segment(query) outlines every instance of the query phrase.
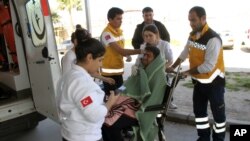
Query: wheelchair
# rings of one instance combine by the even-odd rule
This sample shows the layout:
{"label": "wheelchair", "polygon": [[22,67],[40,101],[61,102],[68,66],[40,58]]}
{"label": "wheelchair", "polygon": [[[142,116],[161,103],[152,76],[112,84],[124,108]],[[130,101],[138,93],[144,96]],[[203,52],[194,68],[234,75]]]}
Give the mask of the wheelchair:
{"label": "wheelchair", "polygon": [[[156,120],[155,118],[158,128],[158,141],[167,141],[166,137],[164,134],[164,123],[167,117],[167,113],[174,91],[180,79],[184,79],[185,77],[180,74],[181,67],[181,63],[178,67],[176,72],[172,74],[171,82],[170,83],[166,85],[166,89],[164,95],[162,103],[158,105],[152,105],[148,106],[145,108],[145,112],[159,111],[159,113],[157,115]],[[129,135],[123,135],[125,141],[132,141],[134,134],[133,136],[132,126],[131,129],[127,129],[127,132],[129,132]]]}
{"label": "wheelchair", "polygon": [[155,111],[159,111],[158,116],[157,114],[156,120],[158,127],[158,140],[161,141],[167,141],[165,136],[164,133],[164,123],[166,119],[167,115],[168,107],[169,109],[169,104],[171,103],[171,99],[173,95],[174,90],[178,83],[180,79],[184,79],[184,75],[183,77],[180,73],[181,67],[181,65],[179,65],[176,73],[175,73],[171,82],[169,85],[167,85],[164,96],[162,104],[158,105],[152,105],[145,108],[145,112]]}

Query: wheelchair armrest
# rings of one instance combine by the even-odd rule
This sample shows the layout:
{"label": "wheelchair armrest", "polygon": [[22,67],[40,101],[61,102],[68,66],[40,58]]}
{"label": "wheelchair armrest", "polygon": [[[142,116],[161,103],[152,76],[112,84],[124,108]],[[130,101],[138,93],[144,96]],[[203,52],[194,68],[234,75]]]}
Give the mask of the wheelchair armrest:
{"label": "wheelchair armrest", "polygon": [[145,108],[145,112],[156,111],[160,111],[165,109],[167,107],[165,105],[161,104],[157,105],[154,105],[148,106]]}

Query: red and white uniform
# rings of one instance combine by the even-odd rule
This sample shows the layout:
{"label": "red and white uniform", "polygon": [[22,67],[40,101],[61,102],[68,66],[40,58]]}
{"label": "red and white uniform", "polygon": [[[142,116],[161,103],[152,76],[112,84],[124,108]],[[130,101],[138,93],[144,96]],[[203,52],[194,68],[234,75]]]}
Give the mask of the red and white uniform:
{"label": "red and white uniform", "polygon": [[71,70],[64,75],[61,79],[58,84],[58,97],[59,113],[61,120],[61,126],[62,126],[61,130],[62,136],[66,139],[70,141],[96,141],[102,138],[101,132],[101,128],[103,124],[105,117],[107,113],[107,109],[103,101],[104,97],[104,93],[101,89],[93,80],[93,79],[86,70],[81,67],[77,65],[73,64]]}

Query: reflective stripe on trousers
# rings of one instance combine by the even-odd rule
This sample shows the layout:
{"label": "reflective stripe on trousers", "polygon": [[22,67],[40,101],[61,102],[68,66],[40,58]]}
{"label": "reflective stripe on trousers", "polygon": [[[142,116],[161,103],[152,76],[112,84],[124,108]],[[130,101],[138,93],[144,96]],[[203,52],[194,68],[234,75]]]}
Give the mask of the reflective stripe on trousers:
{"label": "reflective stripe on trousers", "polygon": [[[210,128],[208,122],[208,114],[207,110],[208,106],[208,102],[210,102],[210,105],[213,116],[215,121],[213,129],[213,141],[224,141],[225,134],[226,128],[225,129],[226,123],[225,124],[226,119],[225,112],[224,91],[225,93],[224,87],[224,83],[220,83],[222,78],[217,78],[214,83],[206,84],[198,83],[194,83],[193,100],[193,108],[195,116],[198,122],[195,123],[197,123],[197,127],[198,135],[199,136],[201,140],[210,140]],[[215,82],[218,80],[220,82]]]}

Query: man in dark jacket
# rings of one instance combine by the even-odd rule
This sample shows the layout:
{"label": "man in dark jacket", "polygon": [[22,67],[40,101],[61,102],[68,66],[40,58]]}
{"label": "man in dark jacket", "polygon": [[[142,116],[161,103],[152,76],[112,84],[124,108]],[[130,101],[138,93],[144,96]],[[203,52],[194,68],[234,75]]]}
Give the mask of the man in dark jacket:
{"label": "man in dark jacket", "polygon": [[145,7],[142,12],[143,14],[144,21],[140,24],[138,24],[135,30],[132,40],[132,44],[135,49],[139,49],[141,44],[143,43],[143,41],[142,32],[144,27],[149,24],[155,24],[158,29],[160,33],[160,37],[162,40],[166,40],[166,41],[170,42],[170,37],[169,33],[164,25],[160,22],[153,19],[154,13],[153,14],[153,9],[149,7]]}

